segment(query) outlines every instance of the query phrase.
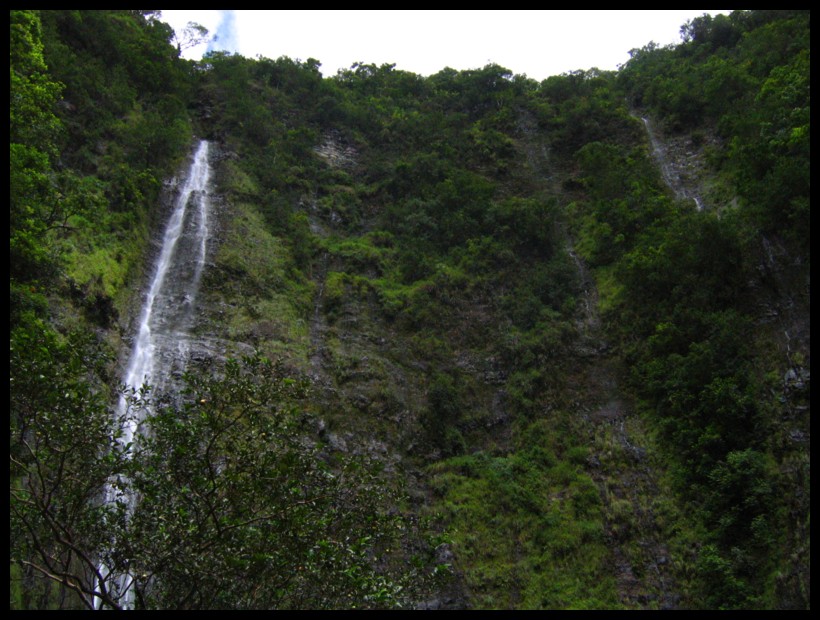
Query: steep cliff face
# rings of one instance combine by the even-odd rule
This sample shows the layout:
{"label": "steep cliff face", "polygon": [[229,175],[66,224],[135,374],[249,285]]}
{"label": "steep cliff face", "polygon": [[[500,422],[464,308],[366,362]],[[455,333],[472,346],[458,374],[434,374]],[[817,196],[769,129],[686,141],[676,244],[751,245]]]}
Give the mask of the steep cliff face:
{"label": "steep cliff face", "polygon": [[[499,290],[471,288],[444,280],[426,284],[434,295],[445,295],[447,332],[426,323],[417,327],[385,308],[385,293],[374,280],[379,274],[379,256],[395,251],[392,239],[376,233],[377,218],[362,223],[365,237],[347,232],[337,211],[322,210],[315,196],[305,195],[299,202],[316,245],[309,269],[295,272],[289,240],[269,234],[255,206],[233,194],[233,199],[219,202],[217,248],[205,274],[198,335],[224,351],[244,352],[252,347],[283,361],[294,375],[309,378],[312,392],[306,410],[306,436],[327,454],[366,455],[382,465],[392,483],[405,489],[410,503],[402,508],[421,520],[439,514],[430,531],[439,536],[457,528],[458,534],[444,534],[436,554],[454,573],[448,584],[415,604],[427,608],[458,608],[535,601],[531,575],[501,596],[497,584],[477,576],[476,571],[501,561],[519,562],[534,551],[528,530],[518,531],[527,552],[498,543],[493,535],[478,540],[468,532],[487,527],[469,495],[459,500],[453,495],[472,476],[460,472],[459,459],[490,459],[502,463],[531,448],[526,435],[529,423],[518,418],[508,390],[519,390],[520,372],[510,365],[508,346],[498,336],[515,338],[515,328],[498,305]],[[570,247],[562,248],[572,278],[582,283],[571,319],[575,326],[562,337],[561,369],[542,396],[528,387],[535,400],[528,405],[536,416],[554,417],[557,427],[547,433],[559,454],[572,449],[577,460],[572,473],[549,483],[554,462],[549,460],[542,474],[550,487],[556,519],[573,505],[572,495],[564,501],[565,488],[584,488],[594,508],[588,517],[601,553],[598,570],[612,576],[612,591],[601,590],[602,604],[635,607],[674,607],[680,599],[668,570],[671,565],[663,540],[656,535],[657,475],[642,444],[649,439],[617,384],[617,363],[603,334],[594,279]],[[546,159],[531,156],[544,151],[542,135],[528,125],[516,147],[529,168],[517,173],[529,186],[558,192],[564,172],[546,169]],[[320,166],[355,176],[366,174],[355,149],[330,132],[314,149]],[[217,156],[217,182],[230,189],[251,181],[242,175],[236,155]],[[530,510],[517,508],[508,517],[496,516],[502,528],[518,529],[515,519],[532,519]],[[451,512],[454,503],[467,502],[460,517]],[[438,313],[440,300],[434,296],[427,308]],[[491,483],[490,494],[505,493],[504,486]],[[488,474],[475,465],[476,480],[484,480]],[[476,547],[478,541],[499,549]]]}
{"label": "steep cliff face", "polygon": [[[801,608],[807,604],[808,578],[810,562],[806,552],[810,538],[805,525],[810,512],[807,474],[810,469],[810,398],[807,391],[810,385],[810,268],[800,247],[773,233],[757,231],[744,239],[744,257],[748,296],[743,307],[754,323],[755,372],[767,375],[767,435],[759,437],[776,464],[778,485],[789,489],[782,504],[776,509],[781,528],[778,536],[791,551],[787,554],[776,554],[782,568],[774,584],[778,605],[784,608]],[[730,219],[738,217],[741,197],[734,193],[729,182],[708,165],[708,160],[721,150],[722,141],[714,127],[700,127],[691,131],[664,131],[643,118],[654,155],[664,179],[679,200],[693,200],[698,210],[715,210],[719,217]]]}
{"label": "steep cliff face", "polygon": [[[574,475],[550,490],[548,481],[556,474],[547,466],[539,472],[544,497],[551,497],[555,509],[583,514],[597,534],[577,535],[600,549],[600,567],[606,586],[596,594],[605,606],[672,608],[693,605],[693,592],[680,584],[687,568],[698,561],[691,540],[676,533],[685,521],[666,475],[668,464],[645,419],[638,415],[618,344],[606,330],[613,318],[601,318],[598,281],[609,287],[607,271],[591,268],[564,236],[561,249],[577,293],[565,332],[552,344],[560,349],[560,366],[546,382],[536,377],[552,364],[548,352],[525,364],[511,355],[520,332],[507,306],[499,302],[506,288],[485,288],[442,264],[435,276],[406,289],[384,281],[399,248],[395,237],[384,230],[379,209],[361,210],[351,230],[352,212],[323,197],[324,188],[301,194],[292,202],[312,240],[308,261],[297,266],[293,240],[271,232],[255,201],[242,198],[259,192],[254,180],[242,171],[241,157],[226,150],[219,160],[217,178],[230,197],[221,203],[218,248],[206,274],[200,334],[219,350],[241,353],[255,349],[283,361],[294,375],[308,378],[312,386],[305,419],[305,435],[327,454],[364,455],[382,464],[393,483],[406,489],[411,503],[405,509],[419,518],[434,512],[444,519],[432,531],[459,531],[439,548],[440,559],[455,572],[451,585],[417,604],[426,607],[472,607],[498,604],[499,581],[478,576],[503,558],[525,558],[535,552],[531,532],[504,519],[532,519],[531,509],[516,507],[498,521],[519,539],[518,546],[481,549],[475,543],[496,545],[495,538],[464,534],[484,527],[485,514],[472,504],[473,484],[489,485],[483,493],[507,493],[506,484],[521,485],[523,478],[502,484],[492,481],[492,468],[506,467],[533,447],[527,437],[541,423],[553,429],[534,445],[551,446],[558,458],[574,462]],[[523,112],[515,142],[518,182],[532,191],[561,196],[572,212],[577,173],[570,167],[550,163],[548,139]],[[646,143],[676,176],[671,188],[686,210],[709,204],[702,196],[716,196],[716,179],[705,170],[702,148],[710,140],[680,136],[670,139],[656,129]],[[356,145],[337,130],[321,135],[310,155],[321,174],[338,175],[333,196],[353,195],[370,173],[362,154],[367,144]],[[802,311],[774,292],[759,319],[764,324],[770,314],[790,323],[778,345],[802,360],[808,340]],[[505,586],[504,605],[527,605],[539,580],[519,566],[519,586]],[[797,421],[783,464],[785,476],[803,475],[786,463],[803,460],[804,423]],[[784,393],[801,393],[809,372],[800,365],[784,377]],[[577,488],[591,482],[597,496],[591,513],[579,513]],[[760,268],[786,286],[772,253]],[[800,536],[804,505],[795,506],[790,536]],[[802,401],[789,409],[802,415],[806,410]],[[618,292],[606,291],[609,305]],[[759,288],[765,277],[749,284]]]}
{"label": "steep cliff face", "polygon": [[[179,562],[160,579],[145,574],[142,594],[163,593],[161,582],[187,587],[189,566],[201,561],[200,599],[235,607],[315,600],[326,606],[398,604],[423,608],[599,608],[806,607],[810,606],[810,259],[807,251],[808,163],[806,16],[798,12],[739,12],[726,22],[691,24],[692,39],[678,49],[639,49],[620,72],[580,71],[536,83],[496,65],[422,78],[388,66],[359,65],[324,79],[316,63],[214,54],[203,63],[163,62],[159,84],[141,67],[94,63],[95,31],[117,43],[117,24],[138,20],[128,34],[151,48],[166,49],[162,25],[144,12],[55,12],[46,15],[47,50],[70,98],[58,108],[72,138],[57,162],[46,148],[32,160],[13,149],[13,238],[23,262],[12,273],[13,409],[17,482],[51,472],[33,457],[63,458],[44,449],[73,433],[33,414],[59,406],[60,418],[89,429],[77,470],[116,473],[129,462],[98,448],[111,445],[103,398],[121,376],[110,365],[100,372],[91,348],[77,346],[71,331],[84,331],[126,352],[139,332],[139,263],[147,282],[179,181],[157,181],[187,149],[191,125],[210,138],[213,179],[205,258],[188,269],[202,285],[195,300],[173,287],[166,322],[184,326],[163,338],[186,359],[163,359],[173,383],[227,390],[224,401],[194,391],[172,395],[156,424],[172,433],[149,438],[159,457],[136,474],[154,500],[143,533],[161,549],[167,526],[184,542],[242,530],[242,542],[227,536],[178,548]],[[247,510],[276,512],[262,500],[281,498],[284,504],[323,506],[301,514],[299,544],[278,546],[275,526],[261,538]],[[118,554],[94,502],[73,501],[83,540],[129,572],[130,559]],[[398,528],[398,542],[383,548],[340,536],[372,523],[361,490],[390,504],[384,516]],[[376,568],[371,590],[325,598],[317,575],[344,580]],[[26,494],[15,493],[17,554],[30,553]],[[50,217],[50,199],[72,211],[64,226],[38,228],[20,214]],[[282,599],[275,580],[298,573],[313,599]],[[397,567],[419,583],[410,595],[391,582],[380,591],[378,570]],[[295,459],[314,487],[291,481],[279,450]],[[265,378],[243,375],[229,359],[245,356]],[[263,412],[252,424],[230,422],[235,411]],[[144,90],[114,87],[131,71]],[[333,487],[308,501],[304,495],[322,481]],[[29,565],[20,565],[27,588],[39,579]],[[725,105],[724,86],[749,107]],[[185,468],[204,445],[203,470]],[[356,469],[369,482],[345,492]],[[321,572],[355,556],[349,571]],[[46,451],[26,451],[26,432]],[[284,445],[269,439],[281,420]],[[15,128],[14,140],[43,138]],[[780,115],[779,92],[794,113]],[[335,549],[334,561],[307,564]],[[81,490],[97,498],[102,481]],[[280,362],[273,371],[255,353]],[[198,530],[186,518],[202,515]]]}

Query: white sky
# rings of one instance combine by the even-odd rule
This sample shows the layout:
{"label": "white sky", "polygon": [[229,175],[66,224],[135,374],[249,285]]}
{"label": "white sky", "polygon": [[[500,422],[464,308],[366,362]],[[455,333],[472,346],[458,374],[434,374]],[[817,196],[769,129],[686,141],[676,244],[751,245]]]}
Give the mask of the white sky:
{"label": "white sky", "polygon": [[[214,47],[254,58],[261,56],[273,59],[283,56],[304,61],[311,57],[320,61],[322,74],[328,77],[356,62],[377,64],[396,63],[396,68],[427,76],[449,67],[459,70],[480,68],[491,62],[536,80],[578,69],[614,70],[629,59],[628,50],[642,47],[651,41],[664,45],[680,42],[680,28],[686,21],[704,14],[729,13],[724,10],[498,10],[494,11],[476,10],[246,10],[228,11],[206,10],[162,10],[162,19],[178,30],[191,21],[201,24],[218,37]],[[184,50],[183,57],[199,59],[206,50],[206,45]]]}

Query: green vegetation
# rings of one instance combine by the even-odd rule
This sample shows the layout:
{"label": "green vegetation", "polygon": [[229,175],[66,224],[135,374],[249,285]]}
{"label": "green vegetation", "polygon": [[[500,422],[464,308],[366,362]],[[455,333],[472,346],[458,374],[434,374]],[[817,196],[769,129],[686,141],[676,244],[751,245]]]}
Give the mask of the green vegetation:
{"label": "green vegetation", "polygon": [[566,425],[556,421],[569,415],[557,413],[523,428],[521,448],[505,456],[491,456],[481,451],[440,461],[429,467],[430,483],[449,526],[454,546],[459,550],[458,566],[463,571],[476,608],[593,609],[620,608],[604,532],[604,510],[598,487],[584,471],[587,451],[581,446],[567,446]]}
{"label": "green vegetation", "polygon": [[809,220],[809,163],[810,111],[809,86],[810,70],[809,11],[735,11],[731,15],[703,16],[683,26],[684,44],[660,50],[653,44],[634,50],[619,76],[633,105],[641,106],[660,116],[676,131],[689,131],[711,126],[726,145],[715,156],[717,168],[730,179],[731,187],[745,202],[742,215],[763,232],[787,237],[805,253],[809,251],[804,229]]}
{"label": "green vegetation", "polygon": [[[91,363],[103,363],[90,356],[88,344],[60,340],[36,324],[16,333],[11,347],[14,368],[24,367],[26,374],[13,376],[14,400],[21,415],[16,421],[12,465],[11,506],[12,558],[21,558],[21,569],[58,577],[71,596],[59,596],[62,604],[91,606],[94,595],[107,607],[118,608],[123,602],[82,577],[95,574],[100,560],[114,572],[132,571],[139,608],[313,608],[388,607],[400,605],[427,580],[422,572],[384,568],[388,560],[381,558],[407,528],[403,516],[389,513],[398,500],[379,477],[379,464],[345,459],[335,467],[303,441],[302,420],[294,404],[304,396],[305,386],[282,375],[281,369],[258,356],[227,364],[220,380],[187,375],[183,406],[170,405],[157,398],[144,437],[134,452],[115,441],[120,423],[112,419],[104,394],[92,392],[82,377]],[[128,488],[141,498],[131,515],[123,497],[102,506],[94,499],[108,478],[130,481]],[[28,576],[14,605],[37,606],[38,588],[49,589]],[[145,392],[124,394],[132,402],[127,416],[148,403]],[[59,378],[49,369],[56,364],[63,370]],[[40,327],[38,340],[27,339]]]}
{"label": "green vegetation", "polygon": [[[810,97],[810,12],[746,11],[684,23],[679,46],[636,48],[619,72],[577,71],[536,82],[495,64],[463,72],[445,68],[426,79],[388,65],[357,64],[326,79],[317,60],[255,59],[215,51],[198,62],[180,60],[176,37],[155,11],[10,11],[10,302],[11,608],[58,608],[90,606],[96,566],[135,567],[139,608],[289,608],[418,607],[528,609],[583,608],[810,608]],[[116,358],[162,211],[163,182],[178,170],[196,133],[216,144],[215,181],[220,200],[214,251],[202,282],[200,335],[226,343],[226,354],[257,349],[245,359],[191,367],[179,399],[150,394],[159,406],[137,451],[127,457],[115,441]],[[681,177],[703,196],[703,211],[666,188],[639,116],[650,116],[661,138],[689,162]],[[116,475],[128,478],[142,498],[130,519],[122,504],[98,502],[105,481]],[[112,608],[121,602],[96,592]]]}

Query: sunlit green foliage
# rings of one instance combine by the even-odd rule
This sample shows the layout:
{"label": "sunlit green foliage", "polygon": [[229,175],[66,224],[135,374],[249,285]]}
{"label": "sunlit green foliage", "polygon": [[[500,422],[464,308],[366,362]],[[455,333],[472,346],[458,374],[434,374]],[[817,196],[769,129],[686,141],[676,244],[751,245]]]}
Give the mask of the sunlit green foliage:
{"label": "sunlit green foliage", "polygon": [[59,153],[56,144],[62,126],[54,113],[54,108],[61,91],[61,85],[49,76],[43,56],[40,21],[35,11],[11,11],[10,32],[10,214],[10,264],[12,277],[23,280],[33,279],[52,268],[56,258],[51,247],[51,230],[64,222],[68,214],[62,204],[65,200],[55,185],[54,161]]}
{"label": "sunlit green foliage", "polygon": [[[602,504],[598,488],[583,472],[583,449],[567,445],[568,439],[561,436],[562,424],[551,427],[551,423],[545,419],[527,426],[522,433],[523,448],[506,456],[491,456],[482,452],[443,460],[430,467],[431,487],[438,496],[445,520],[452,532],[453,544],[476,607],[488,609],[590,609],[619,607],[615,584],[608,566],[609,557],[605,542]],[[581,458],[571,456],[580,450]]]}

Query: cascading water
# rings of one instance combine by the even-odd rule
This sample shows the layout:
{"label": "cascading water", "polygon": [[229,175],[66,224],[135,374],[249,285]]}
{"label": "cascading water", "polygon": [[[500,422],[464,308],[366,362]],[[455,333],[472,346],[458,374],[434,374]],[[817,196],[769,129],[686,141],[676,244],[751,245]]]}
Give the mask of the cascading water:
{"label": "cascading water", "polygon": [[678,200],[693,200],[698,211],[703,210],[703,204],[700,198],[695,191],[687,187],[683,181],[679,172],[668,156],[665,148],[661,142],[657,139],[651,127],[649,120],[645,117],[640,117],[644,125],[648,135],[652,149],[652,153],[660,168],[664,180],[666,184],[674,193]]}
{"label": "cascading water", "polygon": [[[209,231],[210,199],[208,189],[210,178],[208,141],[200,141],[186,178],[180,190],[167,225],[151,282],[144,299],[137,333],[123,380],[127,388],[139,389],[143,384],[150,384],[152,392],[161,392],[167,388],[174,369],[185,364],[189,351],[189,333],[193,320],[193,306],[206,260]],[[105,564],[99,566],[102,587],[124,608],[133,608],[135,597],[133,576],[127,571],[114,575]],[[138,407],[132,415],[127,398],[123,397],[118,404],[117,419],[125,421],[118,441],[124,447],[139,439],[140,425],[145,415],[150,413],[149,407]],[[128,515],[133,511],[135,498],[129,489],[128,481],[121,478],[109,483],[105,491],[105,502],[124,502]],[[99,597],[95,602],[95,607],[102,607]]]}

